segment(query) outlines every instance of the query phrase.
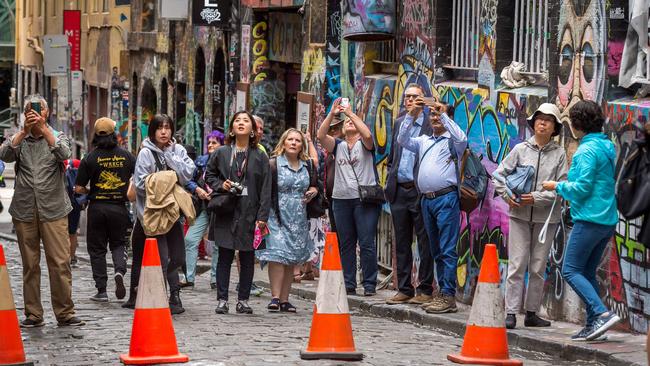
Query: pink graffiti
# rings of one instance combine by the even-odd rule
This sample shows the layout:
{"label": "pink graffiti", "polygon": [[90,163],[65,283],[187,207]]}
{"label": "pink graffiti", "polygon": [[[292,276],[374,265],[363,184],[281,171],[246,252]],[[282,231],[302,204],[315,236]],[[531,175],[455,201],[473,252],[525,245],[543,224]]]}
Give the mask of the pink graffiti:
{"label": "pink graffiti", "polygon": [[610,41],[608,44],[608,76],[613,77],[619,76],[618,75],[620,68],[623,50],[624,48],[624,43],[623,39],[618,41]]}
{"label": "pink graffiti", "polygon": [[415,35],[421,33],[425,29],[429,22],[429,1],[415,0],[405,0],[403,4],[404,17],[403,20],[405,34],[410,35]]}

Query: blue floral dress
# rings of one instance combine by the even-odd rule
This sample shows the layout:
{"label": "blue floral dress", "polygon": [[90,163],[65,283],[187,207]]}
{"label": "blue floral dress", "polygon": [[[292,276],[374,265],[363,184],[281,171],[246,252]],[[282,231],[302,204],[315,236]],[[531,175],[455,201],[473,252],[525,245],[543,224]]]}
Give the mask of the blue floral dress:
{"label": "blue floral dress", "polygon": [[285,156],[277,156],[277,169],[278,199],[282,224],[279,223],[274,207],[272,207],[268,222],[270,234],[266,239],[266,249],[255,252],[260,261],[273,262],[289,265],[295,265],[304,263],[309,260],[314,249],[314,244],[309,232],[310,224],[307,216],[306,205],[303,201],[305,194],[309,187],[309,174],[306,162],[302,162],[298,171],[291,168]]}

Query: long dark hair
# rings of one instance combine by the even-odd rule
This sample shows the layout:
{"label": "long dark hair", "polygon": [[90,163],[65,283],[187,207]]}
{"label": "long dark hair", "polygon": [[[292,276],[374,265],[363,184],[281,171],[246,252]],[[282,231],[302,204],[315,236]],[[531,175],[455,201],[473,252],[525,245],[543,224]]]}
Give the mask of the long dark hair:
{"label": "long dark hair", "polygon": [[117,137],[118,136],[114,133],[106,135],[99,135],[95,134],[91,142],[93,147],[103,149],[111,149],[117,146],[118,142]]}
{"label": "long dark hair", "polygon": [[173,120],[168,115],[164,114],[157,114],[149,124],[148,135],[149,139],[154,143],[156,143],[155,136],[156,130],[166,123],[170,125],[171,132],[170,136],[173,136],[175,132],[175,128]]}
{"label": "long dark hair", "polygon": [[233,130],[233,126],[234,122],[238,116],[242,114],[246,114],[249,118],[251,122],[252,126],[252,131],[253,137],[249,136],[249,147],[253,149],[257,147],[258,143],[257,128],[257,124],[252,114],[246,111],[239,111],[233,116],[231,120],[229,125],[228,132],[225,139],[225,144],[231,144],[235,142],[235,136]]}

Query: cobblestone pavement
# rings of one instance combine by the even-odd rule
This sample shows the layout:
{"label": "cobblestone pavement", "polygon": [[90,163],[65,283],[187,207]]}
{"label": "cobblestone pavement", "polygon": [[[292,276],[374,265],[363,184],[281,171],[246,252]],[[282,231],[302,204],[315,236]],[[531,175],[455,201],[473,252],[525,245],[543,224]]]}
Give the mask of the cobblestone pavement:
{"label": "cobblestone pavement", "polygon": [[[298,309],[298,314],[267,313],[265,307],[269,300],[268,292],[260,298],[253,297],[251,303],[256,313],[250,316],[234,314],[234,306],[231,299],[231,315],[215,315],[216,293],[207,287],[208,278],[201,278],[196,289],[183,291],[182,299],[187,312],[173,317],[180,351],[189,355],[191,365],[333,365],[341,363],[326,361],[301,361],[298,353],[307,344],[313,303],[297,298],[290,299]],[[43,277],[42,284],[46,323],[45,327],[22,330],[27,358],[39,365],[82,365],[119,364],[119,354],[128,352],[132,318],[132,311],[121,308],[114,295],[109,303],[94,303],[88,298],[95,293],[88,262],[80,262],[78,268],[73,269],[73,295],[78,315],[87,322],[86,326],[74,328],[58,328],[51,310],[47,274],[42,258]],[[357,364],[370,365],[447,365],[446,354],[459,351],[462,340],[435,330],[354,313],[352,319],[356,347],[365,354],[365,359]],[[22,320],[22,283],[20,259],[16,243],[6,242],[5,248],[14,296],[18,307],[18,315]],[[512,349],[512,357],[523,359],[526,365],[574,365],[578,363],[556,360],[547,355]],[[113,290],[113,284],[109,282],[109,291]]]}

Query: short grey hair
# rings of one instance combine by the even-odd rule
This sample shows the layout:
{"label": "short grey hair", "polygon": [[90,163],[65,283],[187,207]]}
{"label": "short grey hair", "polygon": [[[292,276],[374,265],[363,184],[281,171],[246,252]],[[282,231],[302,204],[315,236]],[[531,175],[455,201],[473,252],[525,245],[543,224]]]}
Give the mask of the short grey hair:
{"label": "short grey hair", "polygon": [[259,124],[263,126],[265,124],[263,119],[259,116],[257,115],[253,115],[253,117],[255,120],[256,124]]}
{"label": "short grey hair", "polygon": [[37,93],[38,94],[33,94],[29,95],[24,98],[23,110],[27,109],[28,104],[35,102],[39,102],[43,108],[50,110],[49,109],[48,104],[45,98],[41,95]]}

